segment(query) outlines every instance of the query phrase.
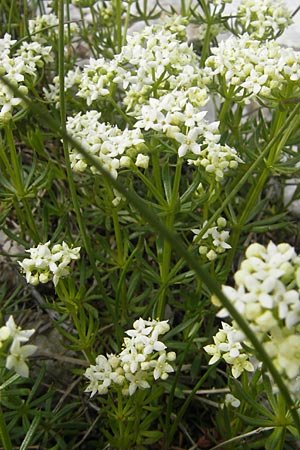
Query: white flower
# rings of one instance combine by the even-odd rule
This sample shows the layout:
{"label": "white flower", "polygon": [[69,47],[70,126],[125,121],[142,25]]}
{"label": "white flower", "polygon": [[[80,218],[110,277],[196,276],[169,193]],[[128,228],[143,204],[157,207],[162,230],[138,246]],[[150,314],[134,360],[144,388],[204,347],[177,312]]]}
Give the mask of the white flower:
{"label": "white flower", "polygon": [[168,377],[168,373],[173,372],[174,372],[174,368],[169,364],[168,359],[168,355],[164,352],[162,352],[156,361],[153,361],[153,369],[154,367],[153,376],[155,380],[156,380],[160,378],[163,380],[167,378]]}
{"label": "white flower", "polygon": [[29,373],[29,369],[26,363],[27,358],[35,352],[37,348],[35,345],[25,345],[21,346],[19,340],[14,340],[10,348],[10,353],[6,359],[6,369],[14,369],[16,373],[23,377],[28,377]]}
{"label": "white flower", "polygon": [[242,27],[243,31],[248,33],[252,36],[260,39],[275,38],[279,31],[283,31],[286,27],[292,23],[291,14],[286,5],[285,1],[281,0],[242,0],[239,5],[237,12],[237,24]]}
{"label": "white flower", "polygon": [[286,372],[287,376],[291,379],[295,378],[296,376],[300,374],[300,335],[291,335],[281,342],[278,343],[278,353],[277,360],[281,368]]}
{"label": "white flower", "polygon": [[7,332],[9,337],[13,338],[14,341],[17,341],[21,343],[23,342],[27,342],[32,335],[33,335],[35,331],[34,329],[26,330],[22,330],[21,327],[20,327],[15,324],[13,316],[11,315],[7,321],[5,326],[0,329],[4,330],[4,333]]}
{"label": "white flower", "polygon": [[141,154],[138,154],[136,159],[135,164],[137,167],[141,167],[142,168],[147,169],[149,164],[149,156]]}
{"label": "white flower", "polygon": [[240,400],[235,397],[230,393],[227,393],[225,396],[224,404],[227,406],[229,406],[229,405],[235,408],[238,408],[240,405]]}
{"label": "white flower", "polygon": [[10,336],[10,330],[7,326],[4,326],[0,327],[0,349],[2,345],[2,342],[6,341]]}
{"label": "white flower", "polygon": [[123,395],[133,395],[137,389],[146,389],[151,387],[151,382],[160,378],[165,380],[174,370],[170,363],[175,360],[176,356],[175,352],[171,352],[165,353],[166,345],[158,340],[158,336],[167,332],[170,328],[167,321],[147,320],[140,318],[133,323],[133,329],[125,331],[129,337],[124,337],[123,348],[119,355],[108,355],[107,358],[101,355],[96,358],[96,364],[89,367],[86,371],[85,376],[89,379],[90,383],[86,390],[93,395],[97,392],[100,394],[106,394],[109,388],[120,390]]}
{"label": "white flower", "polygon": [[39,283],[45,283],[52,280],[55,286],[56,286],[60,278],[67,276],[70,272],[69,264],[74,260],[79,259],[80,247],[72,248],[65,243],[54,245],[50,250],[50,240],[44,244],[40,244],[36,247],[27,250],[30,254],[31,258],[25,258],[22,262],[18,261],[19,264],[25,273],[26,279],[28,283],[35,285]]}
{"label": "white flower", "polygon": [[[230,244],[226,242],[229,238],[229,231],[223,230],[221,229],[226,226],[226,220],[220,216],[217,221],[217,226],[212,226],[202,235],[202,239],[199,241],[198,235],[200,234],[201,230],[197,229],[190,230],[195,234],[194,241],[200,243],[199,248],[199,253],[206,256],[206,258],[212,261],[216,259],[218,255],[231,248]],[[207,222],[205,221],[203,224],[203,228],[205,227]]]}

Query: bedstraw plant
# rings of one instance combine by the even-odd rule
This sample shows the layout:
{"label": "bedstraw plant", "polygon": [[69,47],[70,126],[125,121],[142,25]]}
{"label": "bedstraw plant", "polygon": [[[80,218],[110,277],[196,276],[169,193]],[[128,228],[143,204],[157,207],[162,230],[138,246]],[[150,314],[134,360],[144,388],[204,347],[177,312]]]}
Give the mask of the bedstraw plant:
{"label": "bedstraw plant", "polygon": [[50,449],[165,449],[238,448],[276,450],[297,448],[300,440],[299,402],[300,398],[300,272],[298,211],[300,52],[280,45],[277,39],[293,21],[293,14],[282,0],[241,1],[235,13],[227,8],[230,1],[184,0],[175,4],[148,0],[68,0],[9,2],[0,2],[0,197],[1,255],[0,318],[0,438],[4,450],[37,448]]}

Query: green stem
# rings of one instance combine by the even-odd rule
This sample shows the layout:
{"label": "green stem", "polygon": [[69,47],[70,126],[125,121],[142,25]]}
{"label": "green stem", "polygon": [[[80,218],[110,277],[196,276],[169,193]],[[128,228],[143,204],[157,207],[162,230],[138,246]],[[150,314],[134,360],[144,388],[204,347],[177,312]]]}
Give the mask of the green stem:
{"label": "green stem", "polygon": [[12,450],[13,448],[11,440],[9,435],[4,417],[4,415],[1,406],[0,407],[0,437],[4,450]]}
{"label": "green stem", "polygon": [[76,301],[70,293],[67,287],[66,288],[65,280],[60,280],[55,289],[57,295],[67,310],[71,317],[77,333],[79,338],[79,340],[82,345],[81,350],[87,360],[92,363],[94,359],[92,353],[89,348],[90,346],[86,338],[86,334],[78,318],[78,313],[80,306],[76,302]]}
{"label": "green stem", "polygon": [[122,35],[122,4],[121,0],[116,0],[116,35],[117,49],[118,53],[120,53],[122,48],[122,44],[123,40]]}
{"label": "green stem", "polygon": [[160,161],[159,159],[160,153],[159,149],[155,148],[157,146],[156,142],[153,138],[151,141],[151,146],[154,150],[151,156],[152,162],[152,176],[154,180],[154,182],[158,191],[161,195],[162,198],[163,196],[163,189],[161,177],[160,165]]}
{"label": "green stem", "polygon": [[60,111],[60,116],[61,120],[60,127],[63,139],[64,160],[65,158],[66,169],[68,182],[70,189],[71,196],[77,220],[84,246],[88,255],[96,280],[103,296],[105,296],[103,285],[98,271],[96,265],[92,247],[86,229],[82,216],[79,203],[74,181],[70,161],[68,146],[68,140],[65,138],[66,134],[66,106],[65,97],[64,76],[65,72],[64,67],[64,0],[59,0],[59,47],[58,51],[59,67],[59,79]]}
{"label": "green stem", "polygon": [[187,15],[186,12],[185,0],[181,0],[181,14],[183,17]]}
{"label": "green stem", "polygon": [[127,6],[126,16],[125,19],[123,32],[122,43],[122,47],[126,45],[127,36],[127,32],[129,24],[130,18],[130,11],[132,0],[129,0]]}
{"label": "green stem", "polygon": [[[162,289],[160,295],[158,299],[157,308],[157,317],[163,320],[165,311],[166,301],[166,297],[168,289],[168,285],[172,247],[171,243],[167,240],[164,240],[163,245],[163,250],[162,263],[160,269]],[[177,203],[179,198],[179,187],[181,178],[182,162],[182,158],[178,158],[176,166],[171,197],[169,202],[165,224],[168,229],[172,230],[174,226],[175,215]]]}
{"label": "green stem", "polygon": [[210,374],[215,368],[215,366],[214,365],[209,367],[205,373],[199,380],[189,394],[179,411],[174,422],[169,431],[167,437],[164,447],[166,450],[169,449],[173,439],[173,437],[180,423],[182,418],[191,402],[193,399],[195,394],[199,389],[208,377]]}
{"label": "green stem", "polygon": [[30,207],[26,198],[25,197],[26,193],[24,190],[22,175],[22,167],[18,157],[14,141],[12,130],[12,122],[5,127],[6,138],[10,153],[12,168],[10,165],[7,158],[3,153],[3,149],[1,147],[1,156],[9,174],[13,173],[12,178],[16,192],[17,202],[21,200],[25,211],[27,224],[30,231],[30,235],[36,243],[40,242],[40,236]]}
{"label": "green stem", "polygon": [[10,123],[5,126],[5,132],[8,145],[10,151],[10,155],[13,168],[14,172],[14,181],[17,194],[17,195],[19,199],[23,197],[24,196],[24,192],[20,165],[19,160],[14,142],[13,134],[12,132],[11,123]]}
{"label": "green stem", "polygon": [[[2,142],[0,142],[0,159],[1,159],[8,174],[10,179],[13,180],[14,180],[14,172],[12,168],[6,155],[6,153]],[[15,186],[15,183],[14,184]]]}
{"label": "green stem", "polygon": [[132,122],[128,116],[124,112],[113,98],[110,96],[108,99],[109,101],[112,105],[119,113],[123,118],[127,124],[131,125],[132,123]]}

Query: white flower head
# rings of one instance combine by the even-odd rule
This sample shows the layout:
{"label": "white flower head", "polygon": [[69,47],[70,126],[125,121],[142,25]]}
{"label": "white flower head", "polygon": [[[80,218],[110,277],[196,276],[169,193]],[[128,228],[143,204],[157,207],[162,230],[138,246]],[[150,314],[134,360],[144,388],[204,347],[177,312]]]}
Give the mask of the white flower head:
{"label": "white flower head", "polygon": [[21,346],[20,341],[14,340],[10,348],[10,353],[6,359],[6,369],[14,369],[16,373],[23,377],[28,377],[29,373],[29,369],[27,363],[27,358],[35,352],[37,348],[35,345],[25,345]]}

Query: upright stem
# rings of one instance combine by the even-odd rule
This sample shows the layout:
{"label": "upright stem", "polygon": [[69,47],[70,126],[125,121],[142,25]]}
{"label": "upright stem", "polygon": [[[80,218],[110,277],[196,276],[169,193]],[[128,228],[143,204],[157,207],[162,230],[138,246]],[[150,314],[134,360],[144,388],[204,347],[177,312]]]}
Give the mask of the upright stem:
{"label": "upright stem", "polygon": [[12,123],[8,123],[5,127],[5,133],[10,153],[11,160],[14,171],[14,181],[17,194],[17,195],[19,199],[23,197],[24,193],[24,191],[20,167],[18,155],[17,154],[13,136],[12,131]]}
{"label": "upright stem", "polygon": [[[26,193],[24,190],[22,172],[22,165],[19,160],[16,149],[13,136],[12,129],[12,123],[8,123],[5,128],[5,132],[7,143],[9,148],[12,167],[10,165],[6,156],[2,158],[5,165],[9,174],[13,174],[12,178],[16,192],[16,204],[18,201],[22,201],[26,216],[26,220],[29,228],[29,232],[34,241],[38,243],[40,240],[39,232],[33,217],[32,211],[30,207],[26,198]],[[1,156],[2,154],[3,152],[1,148]]]}
{"label": "upright stem", "polygon": [[74,181],[71,166],[67,140],[63,137],[66,135],[66,107],[65,96],[64,77],[65,73],[64,66],[64,0],[59,0],[59,47],[58,51],[59,67],[60,106],[60,110],[61,126],[64,155],[68,182],[70,189],[71,196],[74,207],[81,236],[92,267],[94,275],[101,290],[103,295],[105,295],[101,278],[97,269],[93,252],[90,240],[87,234],[85,225],[82,217],[79,203]]}
{"label": "upright stem", "polygon": [[121,0],[116,0],[116,31],[117,37],[117,49],[118,53],[120,53],[122,48],[122,44],[123,40],[122,35],[122,4]]}
{"label": "upright stem", "polygon": [[[163,250],[162,263],[160,269],[161,276],[162,288],[158,301],[157,310],[157,315],[160,319],[164,319],[164,314],[166,301],[166,297],[168,286],[168,281],[169,277],[172,246],[168,240],[164,240],[163,246]],[[182,158],[178,158],[175,173],[173,185],[172,194],[169,203],[168,212],[165,223],[169,230],[173,230],[175,215],[176,207],[179,196],[179,188],[181,176],[182,162]]]}
{"label": "upright stem", "polygon": [[2,409],[0,404],[0,439],[2,443],[4,450],[12,450],[13,448],[12,444],[7,428]]}

